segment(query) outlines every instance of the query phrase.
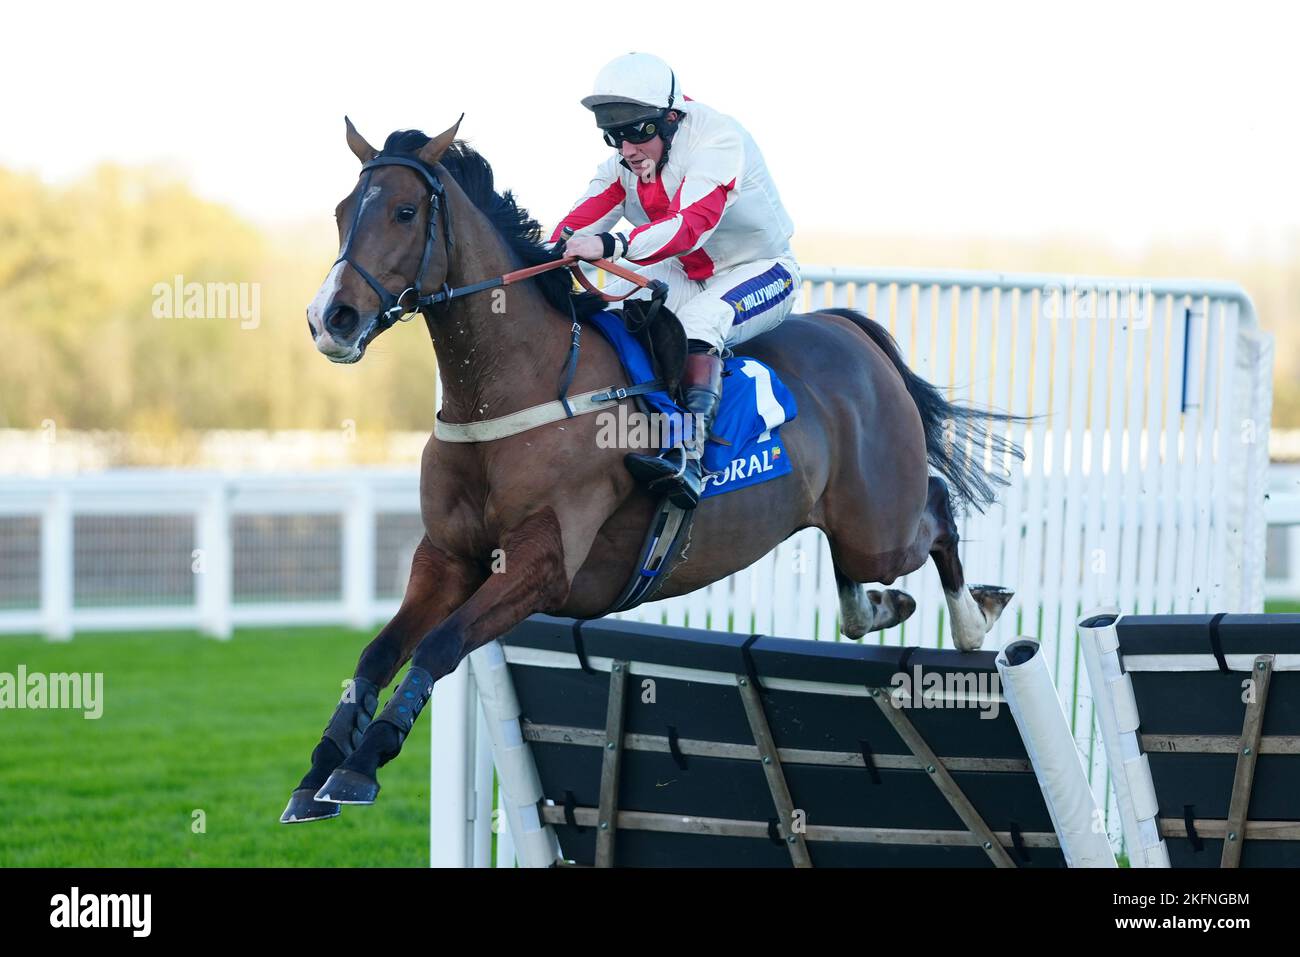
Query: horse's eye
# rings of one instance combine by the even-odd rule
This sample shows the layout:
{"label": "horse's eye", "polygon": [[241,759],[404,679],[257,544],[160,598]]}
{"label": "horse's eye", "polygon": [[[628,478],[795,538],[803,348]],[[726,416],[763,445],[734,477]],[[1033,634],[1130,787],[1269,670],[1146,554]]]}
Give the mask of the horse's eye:
{"label": "horse's eye", "polygon": [[416,208],[411,205],[402,205],[397,208],[396,213],[396,220],[400,223],[408,223],[414,220],[416,213]]}

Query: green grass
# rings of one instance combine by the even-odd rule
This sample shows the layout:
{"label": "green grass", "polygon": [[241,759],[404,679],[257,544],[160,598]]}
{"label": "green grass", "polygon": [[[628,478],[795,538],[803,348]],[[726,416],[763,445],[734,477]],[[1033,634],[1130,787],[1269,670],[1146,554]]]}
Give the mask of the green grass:
{"label": "green grass", "polygon": [[[81,635],[68,644],[51,644],[39,638],[0,638],[0,672],[15,673],[21,663],[31,672],[103,672],[104,710],[100,720],[86,720],[80,711],[0,709],[0,866],[426,866],[428,860],[429,716],[418,724],[399,758],[379,772],[383,789],[375,807],[345,807],[341,819],[286,827],[277,822],[290,793],[308,767],[309,756],[370,633],[323,629],[241,630],[227,643],[187,634]],[[206,833],[192,832],[194,811],[206,814]]]}

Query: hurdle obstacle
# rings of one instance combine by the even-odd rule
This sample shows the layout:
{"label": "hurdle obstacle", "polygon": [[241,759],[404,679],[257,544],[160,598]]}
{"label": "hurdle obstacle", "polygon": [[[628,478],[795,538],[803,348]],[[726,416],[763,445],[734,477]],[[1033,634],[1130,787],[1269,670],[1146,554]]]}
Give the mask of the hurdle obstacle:
{"label": "hurdle obstacle", "polygon": [[1077,625],[1117,797],[1128,856],[1133,867],[1300,867],[1300,638],[1300,614],[1121,615],[1107,609],[1085,616]]}
{"label": "hurdle obstacle", "polygon": [[1010,867],[1115,866],[1115,860],[1063,711],[1035,642],[1019,640],[997,654],[771,638],[608,620],[587,623],[536,615],[474,654],[469,659],[499,782],[499,805],[509,826],[499,841],[522,866],[711,866],[744,867],[871,866]]}

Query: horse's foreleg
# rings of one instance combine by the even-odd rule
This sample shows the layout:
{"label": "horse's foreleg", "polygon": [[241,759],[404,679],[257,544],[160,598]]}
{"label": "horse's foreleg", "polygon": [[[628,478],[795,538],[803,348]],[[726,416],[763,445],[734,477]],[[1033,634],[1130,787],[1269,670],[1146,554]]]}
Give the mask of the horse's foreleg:
{"label": "horse's foreleg", "polygon": [[332,772],[355,750],[374,717],[380,689],[388,685],[422,638],[472,593],[475,583],[471,570],[434,548],[426,536],[416,548],[405,593],[400,609],[361,654],[353,679],[349,682],[311,758],[311,768],[294,791],[281,818],[281,823],[300,823],[338,816],[340,805],[315,800],[315,795]]}
{"label": "horse's foreleg", "polygon": [[912,596],[898,589],[868,589],[853,580],[836,568],[835,573],[841,612],[841,633],[852,639],[860,639],[868,633],[893,627],[904,621],[915,611],[916,603]]}
{"label": "horse's foreleg", "polygon": [[469,599],[420,641],[412,656],[412,665],[379,716],[369,725],[359,745],[330,776],[315,797],[324,802],[372,804],[379,790],[376,771],[397,755],[430,696],[435,682],[455,669],[467,654],[510,629],[530,614],[560,605],[567,595],[571,576],[566,570],[564,541],[555,511],[547,507],[530,515],[501,538],[502,566],[485,580]]}

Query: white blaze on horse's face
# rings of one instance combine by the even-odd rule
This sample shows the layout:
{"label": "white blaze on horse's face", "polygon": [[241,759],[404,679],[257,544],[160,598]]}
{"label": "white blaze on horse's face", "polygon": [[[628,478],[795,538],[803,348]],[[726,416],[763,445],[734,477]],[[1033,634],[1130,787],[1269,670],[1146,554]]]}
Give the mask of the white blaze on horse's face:
{"label": "white blaze on horse's face", "polygon": [[346,267],[345,263],[335,263],[306,311],[310,329],[314,339],[319,343],[324,327],[324,317],[329,306],[341,287],[342,273]]}
{"label": "white blaze on horse's face", "polygon": [[[340,362],[353,362],[360,358],[360,343],[349,345],[338,342],[326,327],[325,321],[342,286],[342,275],[348,264],[337,261],[330,271],[307,310],[309,328],[318,351],[333,361]],[[369,188],[361,201],[361,208],[352,219],[352,224],[359,222],[368,204],[379,196],[382,188],[376,185]],[[362,329],[373,315],[362,314]],[[340,250],[347,245],[351,230],[349,225],[349,235],[343,237]]]}

